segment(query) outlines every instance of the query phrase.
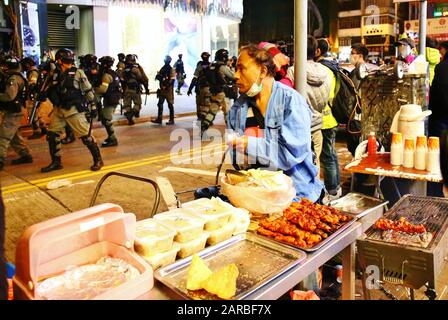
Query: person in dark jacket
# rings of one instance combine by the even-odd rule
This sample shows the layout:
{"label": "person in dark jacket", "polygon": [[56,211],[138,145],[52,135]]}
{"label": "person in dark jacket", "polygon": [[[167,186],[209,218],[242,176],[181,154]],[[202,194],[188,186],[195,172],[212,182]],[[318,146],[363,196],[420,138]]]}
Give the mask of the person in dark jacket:
{"label": "person in dark jacket", "polygon": [[430,92],[430,98],[429,109],[433,112],[429,119],[429,132],[431,136],[441,137],[443,130],[448,130],[448,42],[444,42],[440,44],[439,50],[442,56],[442,60],[435,68],[435,73]]}
{"label": "person in dark jacket", "polygon": [[6,270],[6,261],[4,255],[4,251],[5,229],[5,216],[4,207],[1,190],[0,191],[0,300],[7,300],[8,290]]}

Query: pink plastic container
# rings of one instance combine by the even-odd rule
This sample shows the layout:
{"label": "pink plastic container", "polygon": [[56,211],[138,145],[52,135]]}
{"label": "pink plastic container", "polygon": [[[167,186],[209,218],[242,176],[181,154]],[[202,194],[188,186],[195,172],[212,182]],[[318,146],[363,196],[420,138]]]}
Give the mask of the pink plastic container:
{"label": "pink plastic container", "polygon": [[120,299],[134,299],[151,290],[154,284],[153,271],[151,267],[133,251],[136,223],[136,218],[134,214],[125,214],[120,206],[112,204],[105,204],[90,208],[43,222],[29,227],[19,239],[16,252],[16,273],[13,280],[15,299],[42,299],[35,292],[38,283],[44,279],[64,273],[68,266],[79,266],[93,263],[106,256],[122,259],[134,266],[140,272],[140,276],[108,291],[94,298],[95,300]]}

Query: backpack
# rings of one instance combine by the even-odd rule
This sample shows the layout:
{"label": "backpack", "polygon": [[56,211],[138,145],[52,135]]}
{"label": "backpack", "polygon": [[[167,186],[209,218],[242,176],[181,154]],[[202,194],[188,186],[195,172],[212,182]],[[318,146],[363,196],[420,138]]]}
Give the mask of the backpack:
{"label": "backpack", "polygon": [[330,104],[331,110],[334,117],[340,124],[349,124],[354,117],[356,112],[360,112],[361,104],[361,99],[355,85],[348,75],[335,63],[324,59],[319,62],[327,67],[332,71],[336,78],[336,84],[335,95],[332,104]]}
{"label": "backpack", "polygon": [[112,70],[108,69],[108,70],[103,71],[108,74],[112,77],[113,81],[109,84],[108,88],[104,96],[104,101],[105,105],[110,106],[114,106],[119,104],[123,96],[123,91],[120,78],[119,77],[117,73]]}
{"label": "backpack", "polygon": [[201,61],[199,61],[197,67],[201,67],[198,77],[198,83],[201,88],[204,87],[209,87],[210,85],[207,78],[208,71],[210,67],[211,64],[209,63],[204,63]]}
{"label": "backpack", "polygon": [[224,87],[227,83],[220,73],[220,69],[223,64],[224,63],[217,62],[213,62],[210,66],[205,72],[205,76],[209,85],[210,85],[210,90],[213,95],[215,95],[224,91]]}
{"label": "backpack", "polygon": [[16,75],[14,76],[18,76],[23,79],[24,84],[23,88],[18,92],[14,100],[7,102],[3,102],[1,108],[12,112],[20,112],[25,103],[25,101],[29,99],[30,94],[29,85],[27,80],[23,75],[22,73],[18,72],[13,72],[9,74],[8,74],[5,82],[7,82],[11,76]]}

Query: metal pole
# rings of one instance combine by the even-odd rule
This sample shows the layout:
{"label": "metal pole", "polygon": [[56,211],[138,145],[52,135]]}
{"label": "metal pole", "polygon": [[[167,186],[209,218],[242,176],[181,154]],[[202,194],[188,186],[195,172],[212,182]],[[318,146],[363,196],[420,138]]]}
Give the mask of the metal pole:
{"label": "metal pole", "polygon": [[427,26],[427,0],[423,0],[421,2],[420,9],[420,13],[419,34],[419,54],[425,56],[426,46]]}
{"label": "metal pole", "polygon": [[297,91],[301,94],[305,96],[306,92],[306,73],[307,51],[307,38],[308,32],[307,28],[308,12],[308,0],[295,0],[295,23],[294,56],[294,61],[295,87]]}

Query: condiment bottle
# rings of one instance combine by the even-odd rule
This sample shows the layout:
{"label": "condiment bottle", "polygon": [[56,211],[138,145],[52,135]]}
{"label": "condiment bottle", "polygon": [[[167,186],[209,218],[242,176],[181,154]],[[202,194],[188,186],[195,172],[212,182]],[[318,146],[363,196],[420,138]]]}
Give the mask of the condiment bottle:
{"label": "condiment bottle", "polygon": [[440,173],[440,139],[437,137],[430,137],[428,143],[427,159],[426,170],[434,174]]}
{"label": "condiment bottle", "polygon": [[368,155],[375,155],[377,152],[377,142],[375,132],[371,132],[368,139]]}
{"label": "condiment bottle", "polygon": [[426,166],[427,148],[427,140],[426,136],[418,136],[417,139],[416,147],[414,157],[414,168],[417,170],[426,170]]}
{"label": "condiment bottle", "polygon": [[401,166],[403,163],[403,154],[404,150],[403,145],[403,138],[401,133],[394,133],[392,134],[391,155],[391,164],[394,166]]}
{"label": "condiment bottle", "polygon": [[406,138],[405,140],[403,158],[403,167],[408,168],[414,168],[414,158],[415,144],[415,140],[412,138]]}

